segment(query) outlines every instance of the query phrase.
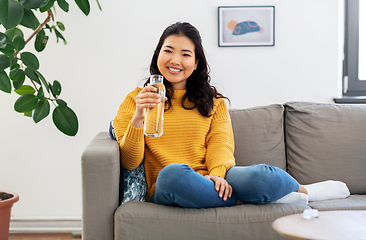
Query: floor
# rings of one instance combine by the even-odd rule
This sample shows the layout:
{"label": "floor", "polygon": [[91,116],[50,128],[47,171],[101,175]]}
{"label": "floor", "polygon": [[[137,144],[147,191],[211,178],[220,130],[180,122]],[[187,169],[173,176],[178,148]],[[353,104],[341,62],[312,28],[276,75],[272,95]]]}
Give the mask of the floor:
{"label": "floor", "polygon": [[9,240],[81,240],[81,236],[74,236],[71,234],[65,233],[67,234],[10,234],[9,236]]}

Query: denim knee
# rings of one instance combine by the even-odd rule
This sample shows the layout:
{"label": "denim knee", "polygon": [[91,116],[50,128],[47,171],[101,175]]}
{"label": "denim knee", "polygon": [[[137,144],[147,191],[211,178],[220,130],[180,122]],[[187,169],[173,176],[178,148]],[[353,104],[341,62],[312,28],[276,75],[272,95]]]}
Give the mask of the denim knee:
{"label": "denim knee", "polygon": [[264,177],[271,178],[266,173],[271,166],[269,166],[265,164],[256,164],[258,165],[254,165],[246,167],[233,167],[229,169],[226,175],[226,180],[231,182],[233,180],[234,183],[237,178],[243,179],[243,177],[247,180],[251,182],[257,182],[257,180],[263,180]]}
{"label": "denim knee", "polygon": [[176,184],[172,184],[180,181],[184,179],[184,174],[186,171],[190,171],[191,169],[188,165],[184,164],[181,164],[176,163],[168,165],[162,169],[158,175],[156,182],[156,188],[161,189],[159,190],[163,191],[167,189],[171,190],[175,185]]}
{"label": "denim knee", "polygon": [[226,179],[233,188],[236,195],[243,201],[254,203],[263,203],[277,200],[281,197],[293,191],[296,191],[296,187],[298,187],[298,183],[290,175],[280,168],[263,164],[255,165],[247,167],[234,167],[228,171]]}

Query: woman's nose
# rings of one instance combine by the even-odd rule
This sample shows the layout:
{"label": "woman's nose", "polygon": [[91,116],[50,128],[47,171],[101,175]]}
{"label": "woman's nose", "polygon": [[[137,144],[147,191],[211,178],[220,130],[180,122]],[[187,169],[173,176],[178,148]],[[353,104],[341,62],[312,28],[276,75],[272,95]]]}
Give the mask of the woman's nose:
{"label": "woman's nose", "polygon": [[176,65],[180,65],[180,56],[178,55],[173,55],[170,61],[171,63]]}

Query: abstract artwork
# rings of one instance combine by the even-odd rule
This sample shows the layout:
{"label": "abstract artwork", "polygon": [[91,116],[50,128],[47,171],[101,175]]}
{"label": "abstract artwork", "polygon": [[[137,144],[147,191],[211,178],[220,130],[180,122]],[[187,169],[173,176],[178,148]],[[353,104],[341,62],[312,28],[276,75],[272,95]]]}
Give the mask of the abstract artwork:
{"label": "abstract artwork", "polygon": [[274,46],[275,40],[274,36],[275,24],[275,19],[274,6],[244,6],[242,7],[219,7],[218,9],[219,17],[218,15],[219,25],[219,47],[242,46]]}

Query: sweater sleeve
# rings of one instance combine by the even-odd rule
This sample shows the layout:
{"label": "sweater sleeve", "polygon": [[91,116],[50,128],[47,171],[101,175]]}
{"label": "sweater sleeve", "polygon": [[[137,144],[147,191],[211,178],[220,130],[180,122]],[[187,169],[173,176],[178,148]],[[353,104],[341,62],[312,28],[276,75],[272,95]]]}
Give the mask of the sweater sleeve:
{"label": "sweater sleeve", "polygon": [[206,142],[207,149],[206,156],[206,163],[208,170],[210,176],[217,176],[225,178],[226,173],[229,169],[235,165],[234,155],[234,141],[232,128],[231,121],[226,104],[224,99],[218,99],[217,104],[212,121],[210,131],[207,137]]}
{"label": "sweater sleeve", "polygon": [[131,125],[131,120],[136,108],[135,96],[139,93],[139,88],[129,93],[120,106],[116,116],[114,120],[114,125],[117,142],[118,142],[120,147],[121,161],[122,166],[126,169],[131,170],[135,169],[139,166],[142,161],[144,157],[144,151],[145,143],[144,139],[143,128],[136,128]]}

